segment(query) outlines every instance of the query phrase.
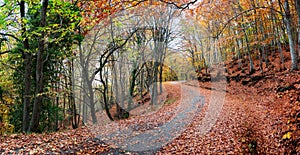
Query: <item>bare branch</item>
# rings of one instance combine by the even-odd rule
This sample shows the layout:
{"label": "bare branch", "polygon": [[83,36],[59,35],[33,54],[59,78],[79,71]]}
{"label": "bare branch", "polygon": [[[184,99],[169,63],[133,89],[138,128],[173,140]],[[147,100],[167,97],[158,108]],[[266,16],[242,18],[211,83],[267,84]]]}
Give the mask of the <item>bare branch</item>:
{"label": "bare branch", "polygon": [[109,47],[101,56],[99,62],[100,60],[100,67],[94,72],[94,76],[99,73],[108,62],[109,57],[117,50],[125,46],[130,39],[138,30],[137,29],[132,32],[130,34],[121,45]]}
{"label": "bare branch", "polygon": [[194,4],[199,0],[194,0],[184,4],[177,4],[177,3],[172,1],[160,0],[161,2],[175,6],[177,9],[182,9],[183,10],[189,8],[189,6]]}
{"label": "bare branch", "polygon": [[228,20],[227,21],[222,27],[218,33],[214,36],[212,37],[214,38],[218,38],[221,33],[222,33],[229,23],[240,16],[249,12],[260,9],[269,9],[276,12],[277,13],[283,16],[285,15],[282,13],[282,12],[275,9],[268,7],[263,6],[259,7],[256,7],[243,11],[238,14],[236,14],[236,15],[232,17]]}

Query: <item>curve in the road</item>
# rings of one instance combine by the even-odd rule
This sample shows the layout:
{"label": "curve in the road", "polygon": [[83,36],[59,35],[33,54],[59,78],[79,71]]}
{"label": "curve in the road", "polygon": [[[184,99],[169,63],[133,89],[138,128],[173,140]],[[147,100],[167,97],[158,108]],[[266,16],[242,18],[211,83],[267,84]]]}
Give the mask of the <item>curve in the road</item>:
{"label": "curve in the road", "polygon": [[132,127],[123,130],[121,129],[109,134],[100,135],[96,138],[102,139],[106,139],[104,141],[109,144],[113,144],[119,148],[129,151],[138,152],[153,151],[158,149],[170,142],[175,138],[180,135],[191,122],[196,113],[200,111],[203,106],[204,102],[204,97],[200,95],[199,91],[192,89],[188,86],[178,83],[173,84],[181,84],[182,93],[180,103],[176,110],[176,115],[169,121],[159,126],[149,130],[137,131]]}

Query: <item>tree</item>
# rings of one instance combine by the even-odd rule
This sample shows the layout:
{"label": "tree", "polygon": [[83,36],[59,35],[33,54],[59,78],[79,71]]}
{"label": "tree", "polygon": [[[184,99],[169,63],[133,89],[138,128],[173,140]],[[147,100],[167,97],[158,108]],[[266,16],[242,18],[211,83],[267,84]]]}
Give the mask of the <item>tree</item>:
{"label": "tree", "polygon": [[[37,131],[43,129],[47,126],[50,131],[51,127],[51,122],[44,122],[44,120],[52,120],[53,116],[49,115],[53,109],[55,111],[59,110],[59,105],[51,104],[51,100],[53,96],[54,90],[52,83],[56,80],[59,70],[53,71],[54,67],[52,67],[61,65],[59,59],[68,54],[75,40],[78,40],[78,36],[75,32],[75,27],[81,19],[78,8],[70,3],[66,3],[59,0],[56,1],[46,2],[42,4],[35,2],[20,1],[20,3],[13,1],[3,1],[6,3],[1,7],[5,8],[9,16],[5,17],[5,21],[1,26],[5,25],[7,28],[4,33],[1,33],[1,36],[9,37],[15,41],[8,40],[13,44],[11,49],[4,52],[1,51],[1,54],[8,54],[11,59],[9,60],[8,65],[15,68],[14,85],[17,91],[16,103],[22,103],[24,108],[20,109],[19,105],[15,104],[16,109],[13,113],[21,112],[23,117],[22,120],[22,131],[24,132],[29,131],[29,122],[31,123],[30,128],[33,128]],[[42,126],[38,125],[38,117],[42,117],[43,121]],[[16,18],[20,18],[20,26],[16,23],[12,22]],[[33,106],[32,102],[34,102],[35,112],[33,112],[34,116],[31,115],[31,110]],[[13,12],[19,12],[20,16],[13,16]],[[19,117],[21,115],[13,115],[13,117]],[[35,96],[32,97],[33,92],[35,92]],[[35,75],[33,75],[33,71],[35,71]],[[17,121],[17,118],[12,119]],[[41,18],[43,14],[45,17]]]}
{"label": "tree", "polygon": [[28,38],[26,37],[27,29],[26,31],[25,18],[25,1],[22,0],[20,3],[20,11],[22,26],[21,24],[22,30],[22,38],[25,38],[23,39],[24,55],[24,65],[23,63],[25,69],[24,76],[24,89],[23,110],[22,131],[25,132],[26,132],[29,126],[29,108],[31,100],[31,74],[32,66],[31,68],[32,62],[31,64],[32,59],[32,55],[30,51],[29,53],[30,48]]}
{"label": "tree", "polygon": [[[44,87],[44,83],[43,68],[44,60],[43,55],[45,51],[45,38],[46,36],[45,31],[42,31],[40,36],[38,40],[38,51],[37,55],[36,72],[36,83],[35,98],[33,108],[33,112],[29,127],[27,131],[29,132],[33,131],[38,128],[40,116],[40,110],[42,102],[42,95]],[[47,12],[48,2],[49,4],[48,0],[43,0],[42,3],[40,21],[40,27],[45,29],[46,25]]]}
{"label": "tree", "polygon": [[[290,12],[290,8],[289,1],[287,0],[285,0],[283,5],[284,7],[284,17],[286,28],[287,33],[289,42],[290,52],[292,62],[291,65],[291,69],[294,70],[298,70],[298,55],[296,51],[294,38],[293,37],[294,28],[292,26],[292,17]],[[281,3],[280,0],[279,1],[279,3]]]}
{"label": "tree", "polygon": [[[94,34],[91,33],[86,35],[86,39],[82,42],[79,43],[79,62],[81,73],[82,80],[83,96],[84,100],[80,102],[83,102],[83,110],[86,106],[90,107],[91,114],[92,120],[93,123],[97,123],[96,110],[96,106],[95,108],[96,103],[95,98],[94,85],[95,76],[96,76],[93,71],[96,67],[95,65],[95,61],[97,58],[98,54],[102,54],[98,52],[98,51],[102,49],[100,45],[97,44],[98,39],[100,39],[105,33],[100,28],[100,24],[96,27],[90,32],[94,32]],[[85,119],[88,116],[84,116]]]}
{"label": "tree", "polygon": [[[218,50],[223,54],[235,56],[236,52],[239,59],[243,59],[243,55],[246,55],[249,63],[249,74],[256,70],[253,65],[253,61],[257,56],[260,60],[260,70],[263,71],[263,60],[266,64],[268,68],[268,57],[269,53],[268,50],[272,50],[275,51],[278,47],[281,57],[281,63],[283,64],[284,60],[281,48],[282,44],[288,43],[290,47],[290,54],[292,61],[291,69],[293,70],[298,68],[297,55],[295,43],[295,36],[291,35],[296,31],[293,25],[294,21],[293,14],[296,14],[290,8],[291,4],[290,1],[286,0],[282,3],[281,1],[261,1],[245,0],[237,2],[235,1],[225,2],[221,1],[217,2],[203,1],[197,4],[197,7],[188,12],[191,16],[196,14],[199,23],[204,23],[206,26],[211,38],[219,40]],[[289,42],[283,42],[286,38]],[[297,4],[295,0],[296,9],[297,11]],[[238,48],[233,47],[235,44]],[[234,49],[234,54],[231,50]],[[241,63],[238,65],[242,67]]]}

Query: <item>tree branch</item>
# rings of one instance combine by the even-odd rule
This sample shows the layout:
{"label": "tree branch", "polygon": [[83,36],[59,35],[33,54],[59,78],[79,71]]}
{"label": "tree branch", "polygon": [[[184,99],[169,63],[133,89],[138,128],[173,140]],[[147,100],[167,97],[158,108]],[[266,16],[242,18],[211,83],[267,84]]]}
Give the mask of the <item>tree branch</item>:
{"label": "tree branch", "polygon": [[0,55],[5,54],[11,52],[9,49],[8,51],[0,52]]}
{"label": "tree branch", "polygon": [[212,37],[214,38],[218,38],[219,36],[224,30],[231,21],[237,18],[242,15],[255,10],[260,9],[269,9],[273,11],[274,11],[282,16],[284,16],[284,14],[280,11],[277,10],[269,7],[262,6],[260,7],[256,7],[243,11],[238,14],[236,14],[236,15],[232,17],[228,20],[227,21],[220,30],[215,36]]}
{"label": "tree branch", "polygon": [[138,30],[136,29],[132,32],[131,33],[121,45],[110,47],[102,54],[99,61],[100,61],[100,67],[94,72],[94,76],[100,72],[107,63],[108,62],[108,58],[117,50],[121,48],[126,45],[129,40]]}
{"label": "tree branch", "polygon": [[183,10],[189,8],[189,6],[194,4],[199,0],[194,0],[184,4],[177,4],[177,3],[172,1],[160,0],[161,2],[175,6],[177,9],[182,9]]}
{"label": "tree branch", "polygon": [[0,35],[4,36],[8,36],[13,38],[18,41],[21,42],[21,40],[15,36],[11,34],[8,34],[0,32]]}

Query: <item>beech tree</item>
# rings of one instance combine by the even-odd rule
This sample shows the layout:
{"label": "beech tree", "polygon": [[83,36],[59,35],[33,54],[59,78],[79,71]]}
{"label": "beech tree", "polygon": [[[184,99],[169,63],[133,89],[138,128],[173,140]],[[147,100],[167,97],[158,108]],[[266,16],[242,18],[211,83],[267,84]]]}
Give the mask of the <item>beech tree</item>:
{"label": "beech tree", "polygon": [[[217,2],[203,1],[197,4],[197,8],[187,11],[191,16],[196,15],[198,22],[207,27],[208,37],[215,38],[218,40],[217,44],[219,51],[223,54],[237,55],[240,60],[246,55],[249,63],[248,73],[252,73],[256,70],[253,65],[253,59],[258,56],[260,60],[260,70],[263,71],[263,61],[268,67],[268,55],[270,55],[269,50],[274,50],[278,48],[278,50],[281,54],[281,62],[283,65],[284,61],[282,50],[282,46],[287,42],[283,42],[285,37],[288,41],[290,56],[292,60],[291,70],[298,70],[298,54],[296,46],[296,39],[293,33],[297,31],[295,28],[293,23],[296,23],[295,19],[298,19],[297,9],[297,2],[288,0],[280,1],[261,1],[245,0],[241,1],[233,1],[225,2],[221,1]],[[289,9],[295,4],[295,10]],[[231,47],[236,45],[238,48]],[[209,24],[213,22],[213,26]],[[231,50],[234,49],[234,54]],[[239,60],[239,67],[241,65]],[[294,18],[293,15],[297,15]],[[296,11],[292,13],[291,11]]]}
{"label": "beech tree", "polygon": [[[285,0],[283,5],[284,7],[284,16],[286,28],[287,33],[289,42],[290,52],[292,62],[291,67],[292,70],[297,70],[298,68],[298,53],[296,52],[295,43],[293,35],[292,35],[294,31],[294,27],[292,25],[292,20],[290,8],[289,1],[287,0]],[[280,0],[279,1],[280,5],[282,5],[280,1]]]}

